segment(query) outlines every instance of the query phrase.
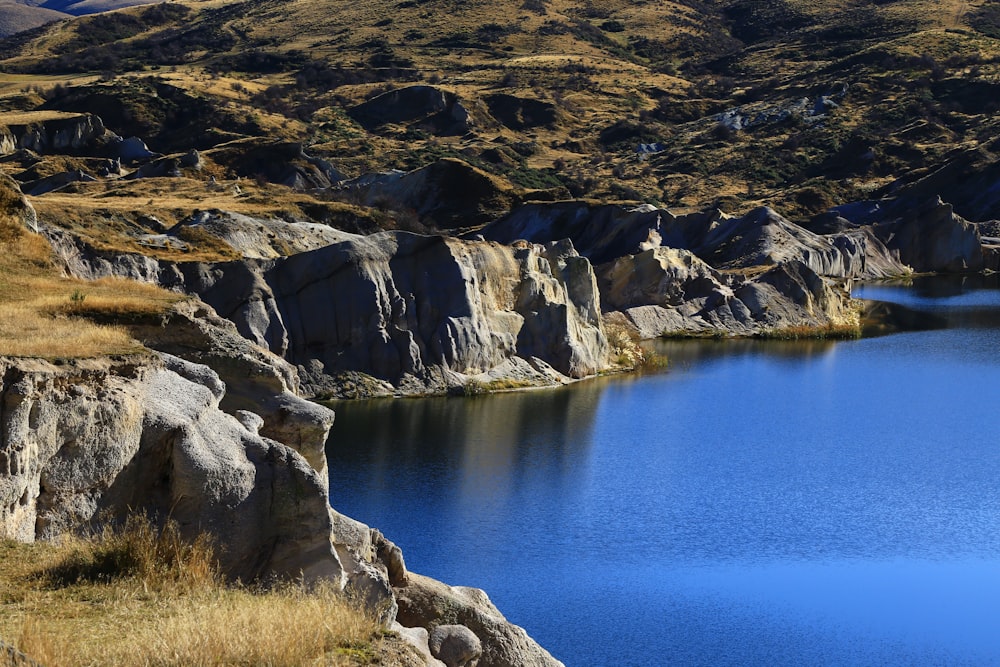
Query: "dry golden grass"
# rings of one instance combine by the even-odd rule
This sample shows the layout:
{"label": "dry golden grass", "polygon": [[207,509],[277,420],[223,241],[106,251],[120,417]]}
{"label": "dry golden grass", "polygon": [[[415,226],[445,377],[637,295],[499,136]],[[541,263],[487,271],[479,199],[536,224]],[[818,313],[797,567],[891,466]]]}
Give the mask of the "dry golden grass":
{"label": "dry golden grass", "polygon": [[181,540],[175,526],[158,532],[143,519],[134,518],[120,531],[107,531],[88,539],[70,538],[51,544],[0,543],[0,637],[41,663],[51,667],[94,665],[361,665],[373,663],[392,639],[383,635],[377,624],[327,585],[308,590],[291,584],[265,590],[226,585],[217,573],[207,541],[203,537],[192,544]]}
{"label": "dry golden grass", "polygon": [[131,354],[140,352],[143,348],[121,327],[101,326],[72,318],[55,318],[44,315],[35,305],[28,303],[0,303],[0,356],[55,358],[88,358],[109,354]]}
{"label": "dry golden grass", "polygon": [[0,126],[29,125],[54,120],[58,120],[77,117],[81,115],[77,113],[57,111],[53,110],[43,110],[39,111],[13,112],[0,113]]}
{"label": "dry golden grass", "polygon": [[9,356],[53,358],[83,358],[114,354],[133,354],[144,350],[122,327],[113,324],[157,315],[184,297],[155,287],[118,279],[108,279],[91,282],[60,276],[51,261],[51,248],[45,239],[22,228],[17,221],[0,215],[0,355]]}

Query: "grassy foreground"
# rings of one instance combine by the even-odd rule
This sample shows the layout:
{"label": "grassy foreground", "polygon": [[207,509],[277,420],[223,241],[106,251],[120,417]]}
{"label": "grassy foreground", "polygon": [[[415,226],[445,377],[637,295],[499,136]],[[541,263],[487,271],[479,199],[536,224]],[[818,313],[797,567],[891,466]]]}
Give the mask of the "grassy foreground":
{"label": "grassy foreground", "polygon": [[329,587],[307,590],[291,584],[265,589],[228,585],[218,575],[207,540],[185,543],[171,527],[158,532],[143,520],[133,520],[120,532],[109,531],[89,539],[67,538],[60,542],[28,544],[0,541],[0,639],[48,667],[87,665],[329,665],[410,664],[413,658],[397,639]]}

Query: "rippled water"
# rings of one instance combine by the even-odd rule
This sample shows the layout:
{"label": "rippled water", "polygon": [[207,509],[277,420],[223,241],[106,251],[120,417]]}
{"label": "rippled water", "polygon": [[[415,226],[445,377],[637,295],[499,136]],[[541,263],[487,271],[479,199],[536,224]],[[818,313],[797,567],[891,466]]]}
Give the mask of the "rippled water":
{"label": "rippled water", "polygon": [[501,609],[568,665],[865,665],[1000,664],[1000,440],[996,426],[1000,388],[1000,292],[981,283],[934,281],[908,288],[866,287],[856,295],[893,301],[945,316],[949,328],[845,342],[675,342],[662,345],[671,363],[667,373],[584,382],[562,389],[463,399],[421,399],[341,404],[329,447],[333,506],[380,529],[403,548],[410,569],[453,583],[485,588]]}

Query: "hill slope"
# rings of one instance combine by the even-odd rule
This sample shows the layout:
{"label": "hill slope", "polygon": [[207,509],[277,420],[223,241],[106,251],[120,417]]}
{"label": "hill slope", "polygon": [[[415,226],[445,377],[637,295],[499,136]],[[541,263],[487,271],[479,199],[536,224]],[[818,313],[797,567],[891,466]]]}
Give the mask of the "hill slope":
{"label": "hill slope", "polygon": [[[371,2],[247,0],[243,2],[170,3],[83,18],[21,34],[2,45],[11,88],[29,79],[92,81],[98,75],[113,82],[47,92],[46,108],[107,114],[111,98],[128,110],[121,119],[106,119],[112,131],[144,134],[161,152],[206,147],[240,136],[267,136],[303,142],[348,177],[387,168],[412,169],[445,157],[457,157],[523,188],[551,190],[551,196],[637,201],[690,209],[714,205],[736,211],[767,203],[800,220],[838,203],[879,196],[950,158],[956,149],[979,151],[979,160],[991,161],[1000,53],[1000,11],[993,3],[901,0],[876,4],[847,0],[691,0],[655,3],[572,0],[375,0]],[[416,84],[430,86],[419,91],[385,93]]]}

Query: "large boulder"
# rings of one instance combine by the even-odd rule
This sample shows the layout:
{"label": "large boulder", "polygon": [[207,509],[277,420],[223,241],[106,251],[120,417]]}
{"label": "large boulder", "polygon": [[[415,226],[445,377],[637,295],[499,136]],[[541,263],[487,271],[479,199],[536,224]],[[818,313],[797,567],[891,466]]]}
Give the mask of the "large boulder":
{"label": "large boulder", "polygon": [[445,663],[449,667],[474,667],[482,653],[482,644],[478,637],[468,628],[462,625],[438,625],[429,634],[429,648],[433,656]]}
{"label": "large boulder", "polygon": [[331,540],[332,528],[325,480],[293,449],[248,430],[239,420],[219,409],[226,386],[210,368],[165,355],[157,359],[97,360],[59,367],[38,361],[0,359],[3,445],[0,456],[0,523],[4,537],[26,541],[49,538],[99,518],[110,520],[138,511],[177,521],[188,536],[207,531],[215,539],[224,570],[231,576],[248,580],[267,575],[344,581],[344,572]]}
{"label": "large boulder", "polygon": [[[423,576],[411,574],[408,586],[394,588],[399,606],[397,621],[405,627],[428,629],[432,641],[440,641],[443,648],[446,638],[454,635],[454,626],[463,626],[480,641],[482,651],[477,667],[559,667],[563,664],[531,639],[522,628],[509,622],[493,604],[483,590],[465,587],[453,587]],[[440,651],[436,657],[451,665],[444,656]],[[446,631],[435,631],[444,626]],[[473,644],[464,632],[458,630]]]}

